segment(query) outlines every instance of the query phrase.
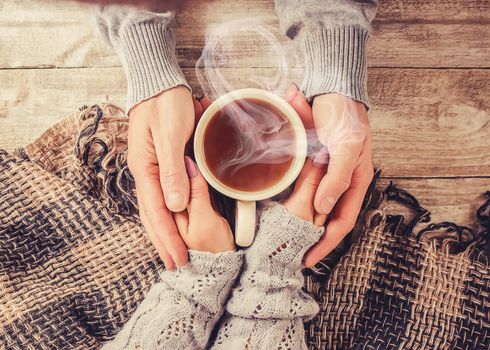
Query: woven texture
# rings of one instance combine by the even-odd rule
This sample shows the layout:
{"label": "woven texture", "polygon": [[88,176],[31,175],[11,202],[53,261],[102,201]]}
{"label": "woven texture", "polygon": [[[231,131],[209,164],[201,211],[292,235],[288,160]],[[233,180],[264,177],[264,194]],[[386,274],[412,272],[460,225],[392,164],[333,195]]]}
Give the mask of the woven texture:
{"label": "woven texture", "polygon": [[[383,193],[372,193],[367,199],[366,218],[354,242],[341,258],[328,257],[306,276],[306,289],[316,297],[320,305],[320,314],[306,325],[309,349],[464,349],[490,349],[490,250],[488,209],[490,202],[490,192],[486,192],[487,202],[478,210],[477,215],[484,227],[479,233],[452,223],[430,224],[416,232],[414,225],[430,221],[430,213],[419,205],[415,198],[391,184]],[[403,204],[413,212],[413,220],[406,223],[403,216],[387,214],[387,205],[393,201]]]}
{"label": "woven texture", "polygon": [[[121,110],[111,106],[93,107],[83,109],[54,126],[32,144],[12,155],[0,150],[0,349],[98,349],[103,342],[113,338],[141,302],[163,268],[137,217],[133,181],[126,164],[127,136],[128,123]],[[371,188],[356,228],[341,246],[313,269],[305,271],[305,289],[319,301],[320,314],[305,325],[307,345],[312,349],[490,349],[490,223],[488,210],[490,195],[487,191],[487,202],[476,212],[482,227],[478,233],[452,223],[430,224],[429,214],[407,193],[390,185],[384,192],[378,192]],[[393,214],[388,206],[393,200],[412,209],[414,219],[408,222],[401,216]],[[421,223],[428,224],[420,230]]]}

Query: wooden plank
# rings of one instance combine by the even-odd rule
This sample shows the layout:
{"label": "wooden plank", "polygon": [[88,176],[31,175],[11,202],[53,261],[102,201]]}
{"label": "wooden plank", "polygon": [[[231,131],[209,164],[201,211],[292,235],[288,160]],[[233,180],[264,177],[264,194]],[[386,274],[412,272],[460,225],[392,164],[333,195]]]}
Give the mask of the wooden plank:
{"label": "wooden plank", "polygon": [[[369,89],[373,104],[370,115],[373,132],[373,152],[375,165],[384,169],[384,175],[390,177],[417,177],[490,176],[490,70],[446,70],[394,69],[375,68],[369,71]],[[10,150],[31,141],[50,125],[81,105],[107,101],[123,105],[125,96],[125,82],[122,68],[92,68],[88,69],[56,69],[0,70],[0,147]],[[238,88],[254,86],[259,87],[261,78],[268,82],[277,72],[273,69],[221,69],[221,73],[231,87]],[[294,71],[276,87],[269,87],[281,95],[287,87],[288,81],[300,81],[301,70]],[[196,91],[200,92],[193,69],[186,69],[185,73]],[[204,81],[204,90],[209,91],[209,85]]]}
{"label": "wooden plank", "polygon": [[[425,12],[419,10],[420,1],[403,2],[392,0],[392,12],[381,9],[381,18],[373,24],[374,34],[368,49],[369,64],[373,67],[490,67],[490,48],[488,44],[490,37],[490,24],[488,20],[488,1],[481,2],[478,6],[473,0],[468,8],[463,2],[453,2],[449,5],[441,6],[439,12],[430,5],[424,5]],[[0,9],[0,30],[2,34],[2,42],[0,46],[0,68],[39,67],[116,67],[120,64],[112,50],[102,42],[95,32],[91,7],[69,2],[30,0],[22,1],[4,0]],[[205,39],[205,32],[221,24],[240,19],[243,27],[258,28],[257,21],[276,37],[280,50],[271,50],[261,36],[244,33],[224,41],[228,57],[219,61],[223,67],[275,67],[279,59],[286,58],[290,66],[303,65],[300,53],[297,62],[290,58],[298,51],[292,43],[279,32],[278,23],[271,1],[249,0],[237,2],[227,0],[203,1],[194,1],[185,2],[184,7],[178,11],[176,33],[178,40],[178,55],[183,67],[193,67],[200,56]],[[450,17],[455,12],[460,13],[459,17]]]}
{"label": "wooden plank", "polygon": [[369,72],[369,91],[373,107],[369,114],[373,132],[373,152],[375,159],[375,164],[383,168],[387,168],[385,173],[391,176],[477,176],[490,174],[490,70],[430,70],[376,69]]}
{"label": "wooden plank", "polygon": [[433,0],[429,1],[423,0],[382,0],[380,3],[376,18],[380,21],[391,21],[395,20],[414,21],[432,21],[449,22],[460,21],[477,23],[488,22],[490,19],[490,0]]}
{"label": "wooden plank", "polygon": [[88,105],[105,101],[124,106],[126,87],[125,77],[122,69],[58,69],[0,70],[0,147],[9,150],[22,146],[34,140],[46,129],[84,104]]}
{"label": "wooden plank", "polygon": [[[483,193],[490,189],[490,178],[469,178],[447,179],[394,179],[384,178],[379,180],[378,188],[383,189],[392,181],[396,183],[398,188],[404,189],[408,191],[417,198],[421,206],[429,210],[431,213],[432,222],[451,221],[459,225],[467,226],[477,231],[481,228],[475,214],[477,209],[484,203]],[[400,207],[394,207],[394,210],[400,210]]]}

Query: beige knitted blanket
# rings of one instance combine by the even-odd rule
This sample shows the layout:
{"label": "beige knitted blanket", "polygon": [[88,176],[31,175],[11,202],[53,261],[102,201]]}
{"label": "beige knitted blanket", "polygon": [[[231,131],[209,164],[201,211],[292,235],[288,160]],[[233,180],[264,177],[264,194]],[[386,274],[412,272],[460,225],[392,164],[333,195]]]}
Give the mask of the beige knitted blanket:
{"label": "beige knitted blanket", "polygon": [[[51,128],[33,143],[12,155],[0,150],[0,349],[98,349],[103,342],[113,338],[143,299],[163,268],[137,217],[133,181],[126,164],[127,119],[119,108],[107,105],[86,107]],[[429,213],[409,194],[393,185],[382,191],[374,190],[374,182],[364,202],[364,209],[357,226],[340,248],[311,270],[305,271],[306,280],[305,289],[318,300],[321,310],[318,316],[306,325],[306,339],[311,349],[490,349],[490,226],[489,213],[490,193],[486,192],[487,200],[476,213],[482,228],[478,233],[450,222],[438,224],[429,223]],[[388,211],[387,204],[393,200],[410,208],[415,216],[410,222]],[[423,230],[413,229],[418,222],[428,222]]]}

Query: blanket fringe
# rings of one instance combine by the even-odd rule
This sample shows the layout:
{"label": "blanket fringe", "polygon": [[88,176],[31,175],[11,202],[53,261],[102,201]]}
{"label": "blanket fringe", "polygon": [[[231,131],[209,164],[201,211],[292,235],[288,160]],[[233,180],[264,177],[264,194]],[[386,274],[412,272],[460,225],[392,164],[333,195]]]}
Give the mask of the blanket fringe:
{"label": "blanket fringe", "polygon": [[[385,190],[377,190],[376,185],[381,173],[377,170],[364,200],[363,207],[358,223],[351,233],[337,249],[313,269],[313,273],[328,276],[331,269],[362,231],[387,226],[397,234],[413,235],[419,240],[425,241],[450,254],[464,253],[476,258],[488,261],[490,246],[489,234],[490,228],[490,190],[485,193],[486,201],[475,213],[483,229],[479,232],[474,232],[471,228],[450,222],[431,223],[431,212],[423,207],[413,195],[391,182]],[[97,105],[89,107],[85,106],[81,109],[80,118],[82,126],[75,144],[75,155],[81,164],[96,174],[97,186],[102,196],[108,197],[111,208],[122,214],[133,215],[137,214],[137,204],[134,188],[134,180],[127,166],[127,135],[129,120],[120,108],[110,105],[104,105],[103,109]],[[388,206],[390,202],[395,202],[408,209],[412,214],[410,219],[405,215],[389,213]],[[417,231],[416,227],[424,223],[428,224]]]}
{"label": "blanket fringe", "polygon": [[135,192],[134,180],[127,165],[127,134],[129,126],[129,120],[121,109],[112,105],[103,106],[106,113],[97,105],[90,107],[82,107],[79,119],[83,122],[75,145],[74,153],[81,165],[87,167],[96,174],[97,187],[100,196],[107,198],[111,208],[118,213],[126,215],[135,215],[138,210]]}

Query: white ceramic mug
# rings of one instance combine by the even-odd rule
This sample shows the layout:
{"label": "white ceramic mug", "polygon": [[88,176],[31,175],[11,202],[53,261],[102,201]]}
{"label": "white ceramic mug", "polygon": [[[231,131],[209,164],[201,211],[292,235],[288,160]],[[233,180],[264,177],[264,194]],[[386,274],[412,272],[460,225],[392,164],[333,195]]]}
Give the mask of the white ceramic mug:
{"label": "white ceramic mug", "polygon": [[[292,184],[299,174],[305,162],[307,150],[307,142],[306,133],[302,121],[296,112],[285,100],[270,92],[259,89],[248,88],[232,91],[220,97],[209,106],[202,116],[196,128],[194,139],[194,151],[197,164],[202,174],[209,184],[223,194],[237,200],[235,224],[235,240],[237,245],[245,247],[249,246],[253,243],[256,221],[256,201],[263,200],[275,196]],[[267,188],[257,191],[243,191],[232,188],[222,183],[210,170],[205,159],[204,142],[205,131],[212,117],[225,106],[237,100],[252,99],[265,101],[278,109],[288,120],[293,128],[296,142],[295,156],[290,167],[281,179]]]}

